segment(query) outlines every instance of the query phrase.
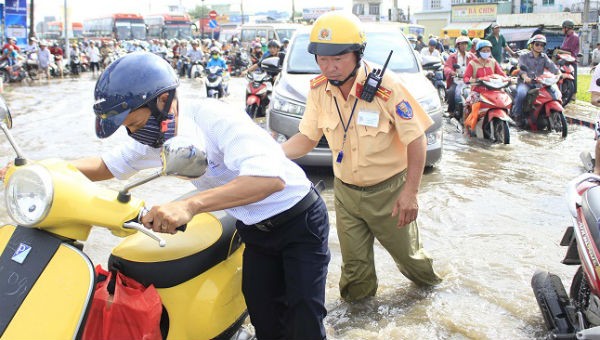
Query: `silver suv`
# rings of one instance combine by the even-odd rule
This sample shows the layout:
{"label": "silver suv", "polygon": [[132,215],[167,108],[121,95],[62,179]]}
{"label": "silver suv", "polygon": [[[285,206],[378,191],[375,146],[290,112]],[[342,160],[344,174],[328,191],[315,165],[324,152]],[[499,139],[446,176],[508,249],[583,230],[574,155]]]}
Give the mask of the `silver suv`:
{"label": "silver suv", "polygon": [[[420,64],[407,39],[398,26],[378,24],[364,26],[367,36],[367,42],[364,59],[382,66],[392,47],[394,51],[386,72],[393,71],[399,74],[413,95],[420,103],[435,123],[426,131],[427,141],[427,153],[426,166],[430,167],[440,160],[442,152],[442,107],[438,96],[432,84],[424,75]],[[297,133],[300,120],[304,112],[310,80],[320,74],[319,68],[315,61],[314,55],[308,53],[307,48],[309,42],[310,26],[296,31],[288,49],[284,62],[282,71],[275,83],[267,115],[267,127],[280,144]],[[303,157],[296,160],[298,164],[310,166],[332,166],[331,152],[326,141],[323,136],[316,148]]]}

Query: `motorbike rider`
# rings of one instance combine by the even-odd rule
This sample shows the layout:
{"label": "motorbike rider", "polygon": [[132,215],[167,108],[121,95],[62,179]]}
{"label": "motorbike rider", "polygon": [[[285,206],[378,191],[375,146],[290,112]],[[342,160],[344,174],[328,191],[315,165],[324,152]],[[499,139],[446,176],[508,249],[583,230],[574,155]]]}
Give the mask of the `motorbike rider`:
{"label": "motorbike rider", "polygon": [[[512,107],[512,115],[514,120],[520,125],[526,125],[528,120],[523,117],[524,102],[528,91],[536,86],[531,82],[547,70],[554,74],[559,74],[560,72],[558,68],[544,52],[547,41],[545,36],[541,34],[537,34],[529,39],[528,44],[530,50],[527,54],[522,54],[519,58],[519,82],[517,86],[516,92]],[[555,96],[553,87],[550,87],[549,90],[552,95]],[[523,65],[526,71],[522,71]]]}
{"label": "motorbike rider", "polygon": [[339,285],[341,297],[349,302],[375,296],[378,284],[375,267],[373,243],[376,237],[393,258],[402,274],[419,286],[432,286],[442,281],[433,268],[432,260],[421,246],[416,220],[418,213],[417,194],[425,162],[426,142],[424,131],[432,124],[432,120],[393,72],[385,73],[373,101],[360,99],[362,87],[373,66],[362,58],[367,41],[360,21],[355,15],[342,11],[331,11],[320,16],[313,25],[309,39],[308,52],[314,55],[322,74],[311,80],[305,111],[299,126],[299,132],[281,145],[289,158],[301,157],[313,149],[324,134],[332,150],[336,219],[343,264]]}
{"label": "motorbike rider", "polygon": [[428,43],[428,47],[421,50],[421,57],[430,56],[436,57],[441,59],[441,55],[439,50],[436,48],[438,45],[438,41],[434,38],[430,38]]}
{"label": "motorbike rider", "polygon": [[64,73],[63,68],[63,57],[64,53],[62,48],[61,48],[57,42],[54,42],[50,48],[49,47],[50,52],[54,57],[55,63],[57,66],[60,77],[62,78]]}
{"label": "motorbike rider", "polygon": [[[204,54],[202,50],[199,46],[201,45],[200,44],[198,40],[192,40],[191,44],[192,48],[188,50],[187,49],[186,57],[187,59],[190,63],[190,65],[196,62],[203,62],[204,56]],[[187,67],[187,70],[185,70],[187,73],[188,78],[192,78],[191,71],[191,67]]]}
{"label": "motorbike rider", "polygon": [[[160,146],[168,139],[176,135],[192,138],[206,153],[210,163],[205,174],[192,182],[199,190],[184,199],[152,207],[142,218],[143,225],[157,232],[174,234],[176,228],[186,223],[199,213],[224,210],[237,219],[237,228],[244,244],[242,288],[251,321],[259,339],[322,339],[326,337],[323,320],[327,312],[324,304],[327,269],[330,258],[328,243],[329,225],[326,205],[299,166],[285,157],[281,148],[267,132],[252,122],[244,112],[227,103],[211,99],[206,100],[192,112],[180,112],[176,91],[180,81],[171,66],[163,59],[149,52],[133,52],[114,61],[98,78],[95,88],[96,135],[100,138],[108,138],[123,124],[131,139],[99,157],[91,157],[72,161],[73,165],[94,182],[111,178],[126,179],[142,169],[161,166]],[[4,178],[5,168],[0,170],[0,179]]]}
{"label": "motorbike rider", "polygon": [[421,52],[422,49],[426,47],[425,43],[423,41],[423,37],[420,33],[417,37],[417,39],[415,49],[417,52]]}
{"label": "motorbike rider", "polygon": [[253,41],[251,44],[251,49],[250,56],[252,64],[258,63],[262,58],[263,54],[261,45],[259,42]]}
{"label": "motorbike rider", "polygon": [[288,49],[289,45],[290,42],[288,38],[284,38],[282,41],[281,52],[282,52],[286,53]]}
{"label": "motorbike rider", "polygon": [[[573,21],[569,19],[563,21],[561,25],[563,33],[565,36],[559,50],[554,52],[557,53],[563,51],[569,52],[574,58],[577,58],[580,50],[580,39],[577,33],[575,33],[574,26],[575,25]],[[577,62],[573,63],[574,73],[573,75],[575,79],[574,84],[574,92],[577,93],[577,70],[578,72]],[[575,99],[575,97],[572,98]]]}
{"label": "motorbike rider", "polygon": [[[506,77],[506,75],[500,65],[492,55],[492,45],[490,41],[486,40],[481,40],[477,43],[476,50],[476,57],[468,63],[463,78],[464,83],[476,83],[481,78],[496,74]],[[475,85],[471,87],[471,91],[468,97],[465,101],[466,105],[471,105],[475,103],[479,101],[479,93],[485,90],[485,86]],[[476,105],[472,105],[472,112],[465,112],[464,120],[467,121],[467,115],[475,114],[477,118],[479,113],[478,113],[477,109],[473,109]]]}
{"label": "motorbike rider", "polygon": [[[455,43],[456,52],[451,54],[446,61],[444,67],[444,74],[446,78],[448,109],[448,113],[453,114],[456,108],[455,104],[460,101],[460,97],[462,93],[462,89],[464,86],[464,82],[458,86],[453,80],[453,76],[462,76],[466,69],[467,64],[477,57],[473,54],[466,50],[471,39],[465,36],[458,36]],[[459,65],[461,68],[456,69],[454,65]]]}
{"label": "motorbike rider", "polygon": [[[506,77],[506,75],[500,66],[500,65],[494,58],[490,58],[492,45],[488,40],[481,40],[477,43],[476,50],[476,58],[472,59],[467,65],[463,78],[465,83],[475,83],[480,78],[496,74]],[[480,92],[482,90],[482,86],[475,86],[471,89],[476,92]]]}
{"label": "motorbike rider", "polygon": [[214,66],[218,66],[225,70],[227,69],[227,65],[225,60],[221,57],[221,52],[218,47],[214,46],[210,49],[210,57],[206,65],[207,68]]}
{"label": "motorbike rider", "polygon": [[273,56],[277,56],[280,58],[279,65],[281,65],[283,61],[284,54],[280,52],[281,44],[276,40],[272,40],[267,44],[268,48],[268,51],[255,63],[248,68],[244,73],[250,73],[254,71],[260,67],[261,62],[265,59]]}

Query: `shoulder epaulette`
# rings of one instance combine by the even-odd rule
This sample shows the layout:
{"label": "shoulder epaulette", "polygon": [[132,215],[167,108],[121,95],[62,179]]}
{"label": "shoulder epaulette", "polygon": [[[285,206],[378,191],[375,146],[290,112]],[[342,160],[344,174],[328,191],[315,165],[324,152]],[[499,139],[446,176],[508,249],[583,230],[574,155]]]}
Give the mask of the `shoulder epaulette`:
{"label": "shoulder epaulette", "polygon": [[321,85],[326,82],[327,82],[327,78],[322,74],[310,80],[310,85],[311,89],[313,89]]}
{"label": "shoulder epaulette", "polygon": [[381,98],[385,101],[387,101],[390,97],[392,93],[392,91],[382,86],[380,86],[376,94],[376,96],[380,97]]}
{"label": "shoulder epaulette", "polygon": [[[390,98],[392,91],[382,86],[381,85],[376,93],[376,96],[386,101]],[[356,97],[360,98],[364,85],[357,83],[356,86]]]}

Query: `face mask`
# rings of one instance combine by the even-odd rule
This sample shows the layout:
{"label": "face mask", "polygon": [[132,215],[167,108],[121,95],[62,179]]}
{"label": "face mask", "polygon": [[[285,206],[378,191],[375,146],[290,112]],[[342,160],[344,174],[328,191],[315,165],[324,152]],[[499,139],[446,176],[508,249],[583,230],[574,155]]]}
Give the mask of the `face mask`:
{"label": "face mask", "polygon": [[173,115],[169,114],[167,119],[160,124],[154,116],[150,115],[148,121],[144,127],[132,133],[127,129],[129,135],[135,140],[142,144],[157,148],[161,147],[165,141],[171,138],[175,135],[175,121]]}
{"label": "face mask", "polygon": [[491,56],[491,52],[480,52],[480,54],[481,58],[486,59],[490,57]]}
{"label": "face mask", "polygon": [[214,54],[213,53],[212,58],[216,60],[217,58],[218,60],[219,56],[218,54]]}

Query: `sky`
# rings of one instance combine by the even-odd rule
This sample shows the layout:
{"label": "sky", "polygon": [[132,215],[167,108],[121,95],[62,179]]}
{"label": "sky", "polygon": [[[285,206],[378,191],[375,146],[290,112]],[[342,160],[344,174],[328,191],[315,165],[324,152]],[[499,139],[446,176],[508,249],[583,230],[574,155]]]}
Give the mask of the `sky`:
{"label": "sky", "polygon": [[[134,13],[145,14],[163,12],[167,11],[169,5],[182,5],[188,9],[192,9],[203,3],[208,6],[212,4],[216,4],[231,3],[233,8],[239,9],[240,0],[208,0],[204,1],[198,0],[109,0],[93,1],[71,0],[37,0],[35,3],[35,22],[42,21],[45,16],[53,16],[63,18],[65,1],[70,12],[71,20],[76,21],[114,13]],[[291,11],[292,5],[292,0],[242,0],[244,5],[244,11],[247,12],[251,10],[255,12],[274,9],[284,11]],[[328,0],[325,7],[322,0],[295,0],[296,11],[300,11],[305,7],[314,7],[318,8],[335,6],[350,10],[352,4],[352,0]]]}

